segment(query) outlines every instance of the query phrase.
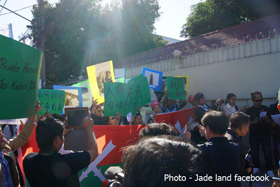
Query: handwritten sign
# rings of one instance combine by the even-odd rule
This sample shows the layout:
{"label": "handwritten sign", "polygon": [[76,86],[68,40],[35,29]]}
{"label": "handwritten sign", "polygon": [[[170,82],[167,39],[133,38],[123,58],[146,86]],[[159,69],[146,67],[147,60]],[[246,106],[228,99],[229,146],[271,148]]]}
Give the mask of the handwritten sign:
{"label": "handwritten sign", "polygon": [[148,81],[146,77],[141,74],[137,76],[128,81],[128,84],[132,85],[135,93],[136,94],[135,97],[138,101],[139,102],[138,107],[145,105],[151,102],[151,95]]}
{"label": "handwritten sign", "polygon": [[41,106],[41,110],[39,110],[38,115],[45,115],[45,114],[47,111],[51,113],[52,114],[56,113],[57,114],[62,114],[64,106],[65,96],[65,92],[60,90],[41,89],[39,89],[38,92],[38,99],[40,100]]}
{"label": "handwritten sign", "polygon": [[38,91],[38,86],[40,71],[42,59],[42,53],[41,51],[9,38],[0,35],[0,101],[1,105],[0,110],[0,119],[12,119],[29,117],[35,114],[35,110],[36,102]]}
{"label": "handwritten sign", "polygon": [[168,98],[168,99],[172,100],[173,99],[185,100],[186,98],[185,94],[184,93],[185,82],[185,78],[168,77],[166,77],[167,82]]}
{"label": "handwritten sign", "polygon": [[111,61],[107,61],[109,62],[106,62],[91,66],[87,67],[87,72],[89,80],[92,96],[96,99],[98,99],[98,103],[103,103],[104,101],[104,83],[107,82],[115,82],[114,72],[113,67],[113,62]]}
{"label": "handwritten sign", "polygon": [[174,76],[180,78],[185,78],[185,90],[188,92],[186,93],[190,93],[189,90],[189,76]]}
{"label": "handwritten sign", "polygon": [[127,84],[123,83],[104,83],[105,96],[104,115],[107,116],[114,116],[119,111],[121,116],[126,116],[131,111],[132,115],[136,115],[138,107],[145,105],[151,102],[150,91],[147,79],[141,74],[130,80]]}

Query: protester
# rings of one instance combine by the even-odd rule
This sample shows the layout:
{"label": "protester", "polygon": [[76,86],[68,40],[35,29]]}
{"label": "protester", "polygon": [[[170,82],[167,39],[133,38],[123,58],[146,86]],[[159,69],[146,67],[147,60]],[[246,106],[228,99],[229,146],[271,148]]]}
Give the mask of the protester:
{"label": "protester", "polygon": [[159,102],[157,101],[159,100],[153,100],[151,103],[151,107],[153,111],[153,113],[150,117],[148,121],[148,124],[156,122],[155,121],[156,114],[162,113],[161,106]]}
{"label": "protester", "polygon": [[253,173],[255,174],[260,172],[260,165],[259,148],[261,143],[264,152],[266,164],[266,167],[267,175],[272,176],[274,176],[273,171],[273,166],[271,148],[270,135],[271,125],[271,121],[265,113],[263,117],[260,117],[261,113],[264,112],[269,112],[269,108],[267,106],[261,105],[263,100],[263,97],[261,92],[255,92],[250,94],[253,102],[253,106],[248,109],[246,113],[250,116],[250,133],[249,140],[251,148],[253,152],[253,165],[254,163]]}
{"label": "protester", "polygon": [[[124,179],[124,186],[135,187],[152,187],[156,186],[165,187],[171,187],[178,186],[176,187],[194,186],[192,187],[201,186],[220,186],[220,182],[210,181],[201,182],[196,180],[197,176],[203,176],[208,175],[214,177],[218,172],[210,157],[195,145],[180,137],[174,136],[165,136],[161,136],[141,139],[138,144],[129,146],[124,149],[123,159]],[[181,180],[177,179],[181,176]]]}
{"label": "protester", "polygon": [[0,180],[0,186],[7,187],[13,186],[17,187],[21,186],[20,181],[19,173],[19,169],[17,166],[17,161],[13,151],[15,151],[24,145],[29,139],[32,133],[35,126],[36,115],[40,108],[41,107],[39,102],[37,102],[36,107],[36,114],[33,116],[28,118],[28,119],[19,135],[17,135],[14,139],[10,140],[6,140],[6,142],[3,140],[4,136],[0,130],[0,176],[2,180]]}
{"label": "protester", "polygon": [[197,105],[195,109],[196,121],[200,123],[201,124],[202,124],[201,121],[202,117],[204,116],[205,112],[209,111],[211,109],[215,110],[220,106],[222,105],[223,101],[220,99],[216,100],[216,101],[212,106],[211,108],[208,104],[205,103],[205,98],[204,94],[199,92],[200,93],[198,93],[194,96],[195,100],[195,101]]}
{"label": "protester", "polygon": [[232,114],[238,111],[241,112],[245,112],[247,109],[247,105],[242,106],[239,110],[236,104],[235,105],[236,99],[236,95],[232,93],[229,93],[227,96],[227,97],[225,105],[222,110],[228,118],[230,118]]}
{"label": "protester", "polygon": [[87,137],[88,151],[79,152],[62,155],[58,153],[64,141],[63,130],[63,123],[57,119],[51,117],[47,117],[38,121],[38,125],[36,131],[36,139],[38,146],[40,150],[39,153],[31,153],[26,156],[23,162],[24,170],[28,181],[31,187],[44,186],[48,187],[51,186],[80,186],[79,183],[78,172],[82,169],[86,167],[96,158],[98,154],[98,150],[96,141],[95,136],[93,132],[93,126],[94,122],[90,117],[83,120],[83,125],[87,132]]}
{"label": "protester", "polygon": [[176,136],[177,134],[177,132],[174,127],[165,123],[153,123],[149,124],[145,127],[140,130],[139,134],[139,138],[141,139],[145,137],[155,136],[162,135],[172,135]]}
{"label": "protester", "polygon": [[141,112],[137,112],[136,116],[134,117],[133,115],[131,118],[129,125],[145,125],[147,124],[143,123],[142,117],[140,113]]}
{"label": "protester", "polygon": [[230,127],[225,135],[227,139],[231,142],[238,144],[240,149],[240,169],[238,175],[240,176],[244,176],[252,173],[252,167],[246,167],[246,162],[245,157],[248,151],[248,149],[244,143],[241,138],[247,134],[249,130],[250,124],[250,116],[249,116],[242,112],[237,112],[232,114],[229,123],[230,121]]}
{"label": "protester", "polygon": [[[165,113],[174,112],[179,110],[183,108],[187,103],[187,101],[185,100],[180,100],[177,104],[175,100],[169,100],[168,97],[168,90],[166,90],[165,95],[163,102],[162,112]],[[187,95],[187,93],[188,92],[184,91],[185,95]]]}
{"label": "protester", "polygon": [[[200,129],[203,134],[208,141],[203,144],[197,145],[200,147],[210,155],[214,163],[218,168],[220,172],[221,176],[226,176],[238,174],[240,169],[240,151],[238,145],[228,141],[228,139],[224,136],[228,128],[228,120],[226,116],[222,112],[218,111],[209,111],[204,115],[202,119],[202,123],[204,127],[200,125]],[[237,186],[238,184],[236,181],[232,180],[230,181],[222,182],[223,185],[228,186]]]}
{"label": "protester", "polygon": [[[274,159],[277,165],[278,165],[278,161],[280,160],[280,126],[278,125],[273,121],[271,122],[272,130],[273,145],[274,151]],[[270,105],[270,110],[268,116],[275,115],[276,115],[280,114],[280,113],[277,107],[278,103],[278,101],[275,103]]]}
{"label": "protester", "polygon": [[197,104],[193,95],[190,95],[188,99],[188,102],[192,104],[193,108],[195,106],[197,106]]}

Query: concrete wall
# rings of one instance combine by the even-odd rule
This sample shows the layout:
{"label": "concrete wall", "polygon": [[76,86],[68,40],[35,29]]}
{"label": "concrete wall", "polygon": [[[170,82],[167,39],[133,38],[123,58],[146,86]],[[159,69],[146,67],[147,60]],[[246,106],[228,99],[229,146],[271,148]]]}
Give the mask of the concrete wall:
{"label": "concrete wall", "polygon": [[[219,98],[225,99],[228,93],[235,93],[237,96],[237,105],[240,106],[246,104],[252,107],[252,103],[250,99],[250,93],[257,91],[261,91],[265,99],[263,104],[267,105],[276,102],[276,95],[280,86],[280,37],[274,37],[240,45],[215,50],[181,57],[181,60],[174,60],[162,61],[146,65],[145,67],[160,71],[163,71],[163,76],[178,76],[189,75],[189,86],[190,94],[193,95],[198,92],[203,92],[207,100],[213,100]],[[141,73],[143,66],[127,69],[127,77],[131,78]]]}

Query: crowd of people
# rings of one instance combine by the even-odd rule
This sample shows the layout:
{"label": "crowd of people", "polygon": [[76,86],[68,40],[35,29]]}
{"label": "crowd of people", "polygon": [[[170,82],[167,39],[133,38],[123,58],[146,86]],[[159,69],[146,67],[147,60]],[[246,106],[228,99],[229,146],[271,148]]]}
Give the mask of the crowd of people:
{"label": "crowd of people", "polygon": [[[71,152],[67,154],[60,154],[59,152],[63,146],[64,136],[70,129],[65,129],[64,116],[48,114],[39,118],[35,115],[29,118],[20,133],[12,139],[7,140],[2,132],[0,132],[0,176],[4,180],[0,180],[0,186],[8,187],[15,186],[24,186],[21,173],[14,152],[28,141],[36,124],[36,139],[39,149],[39,153],[32,153],[26,156],[23,162],[24,172],[31,187],[36,186],[79,186],[78,172],[89,165],[98,155],[98,150],[95,136],[93,130],[93,125],[148,125],[139,132],[140,139],[138,143],[125,147],[122,160],[124,177],[121,185],[126,187],[135,186],[214,186],[241,186],[241,181],[225,179],[229,176],[245,176],[259,173],[261,168],[259,151],[261,145],[265,156],[267,176],[273,177],[276,164],[273,163],[273,156],[276,163],[279,161],[280,143],[280,127],[272,120],[271,115],[280,114],[276,103],[268,107],[262,105],[263,97],[262,92],[255,92],[250,95],[254,106],[245,105],[239,108],[236,104],[236,95],[232,93],[227,95],[226,100],[218,99],[214,101],[209,105],[205,103],[206,99],[203,93],[198,93],[188,98],[189,102],[195,107],[197,127],[190,131],[187,123],[184,133],[184,137],[179,137],[173,126],[163,123],[155,123],[155,116],[160,113],[166,113],[180,110],[187,106],[187,99],[178,102],[168,99],[168,91],[166,91],[162,106],[157,99],[152,101],[150,105],[139,107],[136,116],[132,116],[130,120],[125,116],[121,116],[117,112],[115,116],[104,117],[102,106],[97,104],[97,100],[93,100],[89,115],[82,121],[87,133],[87,150],[80,152]],[[249,139],[251,152],[241,139],[250,131]],[[274,155],[272,154],[271,135],[272,135]],[[40,103],[36,104],[36,111],[40,108]],[[174,180],[180,176],[181,180]],[[208,180],[202,178],[207,176]],[[280,185],[275,182],[275,186]]]}

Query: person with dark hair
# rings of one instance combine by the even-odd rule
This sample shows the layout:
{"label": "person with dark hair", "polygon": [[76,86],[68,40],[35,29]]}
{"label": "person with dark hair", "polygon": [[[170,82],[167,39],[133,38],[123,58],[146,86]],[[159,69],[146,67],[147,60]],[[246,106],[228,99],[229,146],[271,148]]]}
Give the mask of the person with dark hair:
{"label": "person with dark hair", "polygon": [[240,149],[240,169],[238,175],[243,176],[247,175],[251,173],[252,173],[252,167],[246,167],[246,164],[245,157],[248,151],[248,150],[241,138],[247,134],[249,130],[250,124],[250,116],[249,116],[242,112],[237,112],[232,114],[229,123],[230,121],[230,127],[225,135],[227,139],[231,142],[238,144]]}
{"label": "person with dark hair", "polygon": [[130,121],[129,125],[147,125],[143,122],[142,117],[139,111],[136,113],[136,116],[132,116]]}
{"label": "person with dark hair", "polygon": [[64,141],[63,130],[63,123],[57,119],[51,117],[47,117],[39,120],[38,125],[36,131],[36,139],[38,146],[40,150],[39,153],[31,153],[27,155],[24,159],[23,163],[24,171],[26,175],[28,181],[31,187],[36,186],[48,187],[51,186],[80,186],[79,183],[78,172],[82,169],[88,166],[98,155],[98,150],[96,141],[95,136],[93,131],[93,127],[94,121],[90,118],[85,118],[83,121],[83,125],[87,132],[87,137],[88,151],[79,152],[62,155],[58,153]]}
{"label": "person with dark hair", "polygon": [[219,106],[222,106],[220,105],[224,102],[220,99],[216,100],[216,102],[214,102],[214,103],[211,107],[207,104],[205,102],[205,98],[204,94],[199,92],[200,93],[195,94],[194,99],[196,104],[197,104],[195,109],[196,121],[200,123],[201,124],[202,124],[201,121],[202,118],[206,112],[212,109],[213,110],[217,110]]}
{"label": "person with dark hair", "polygon": [[[211,159],[207,154],[195,145],[180,137],[162,135],[164,136],[150,137],[152,138],[141,139],[138,144],[129,146],[124,149],[122,161],[123,161],[124,177],[124,186],[131,187],[152,187],[156,186],[165,187],[173,187],[175,186],[180,187],[191,186],[195,187],[210,186],[220,186],[221,183],[214,181],[204,181],[206,182],[196,181],[197,176],[206,176],[206,175],[214,177],[218,172]],[[177,179],[181,177],[181,180]]]}
{"label": "person with dark hair", "polygon": [[[239,146],[236,144],[228,141],[228,139],[224,136],[228,128],[228,120],[225,114],[219,111],[209,111],[204,115],[202,119],[202,123],[204,127],[200,125],[200,129],[203,134],[208,141],[203,144],[197,145],[200,147],[210,155],[213,160],[214,164],[218,167],[220,172],[222,176],[226,176],[238,174],[240,169],[240,153]],[[224,182],[223,181],[223,185],[228,186],[236,186],[239,184],[233,180]]]}
{"label": "person with dark hair", "polygon": [[223,106],[222,110],[226,115],[229,119],[230,118],[232,114],[238,111],[240,112],[248,110],[247,109],[247,105],[242,106],[239,110],[236,104],[235,105],[236,99],[236,95],[232,93],[229,93],[227,96],[226,102],[224,108]]}
{"label": "person with dark hair", "polygon": [[139,138],[141,139],[145,137],[151,136],[166,135],[172,135],[176,136],[177,134],[177,133],[173,126],[169,125],[165,123],[152,123],[150,124],[149,124],[145,127],[140,130],[139,134]]}
{"label": "person with dark hair", "polygon": [[[274,159],[277,164],[280,159],[280,126],[278,125],[273,121],[271,122],[272,130],[273,145],[274,149]],[[270,105],[270,110],[268,116],[275,115],[276,115],[280,114],[280,112],[277,107],[278,103],[278,101],[275,103]]]}
{"label": "person with dark hair", "polygon": [[12,186],[19,187],[23,185],[20,176],[21,173],[14,152],[25,144],[29,139],[31,135],[36,124],[35,123],[37,116],[38,115],[36,115],[40,108],[40,102],[37,102],[36,107],[36,112],[34,116],[29,117],[22,130],[15,138],[8,140],[5,138],[0,127],[0,185],[1,187]]}
{"label": "person with dark hair", "polygon": [[272,177],[274,176],[273,169],[273,165],[271,149],[270,133],[271,127],[271,119],[269,119],[267,115],[260,117],[261,112],[269,112],[269,108],[266,106],[262,105],[263,97],[261,92],[253,92],[255,93],[251,93],[252,103],[253,101],[253,106],[249,108],[246,112],[250,117],[250,133],[249,140],[251,148],[253,152],[253,165],[254,163],[253,173],[255,174],[260,172],[260,165],[259,148],[261,143],[263,150],[265,156],[267,175],[268,175]]}
{"label": "person with dark hair", "polygon": [[105,83],[106,82],[112,82],[112,76],[110,71],[106,71]]}
{"label": "person with dark hair", "polygon": [[[175,100],[172,100],[168,99],[168,90],[166,90],[165,95],[163,102],[162,112],[165,113],[173,112],[177,111],[181,109],[185,106],[186,106],[187,102],[186,100],[180,100],[177,104]],[[187,95],[187,93],[188,92],[184,91],[185,95]]]}

